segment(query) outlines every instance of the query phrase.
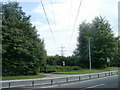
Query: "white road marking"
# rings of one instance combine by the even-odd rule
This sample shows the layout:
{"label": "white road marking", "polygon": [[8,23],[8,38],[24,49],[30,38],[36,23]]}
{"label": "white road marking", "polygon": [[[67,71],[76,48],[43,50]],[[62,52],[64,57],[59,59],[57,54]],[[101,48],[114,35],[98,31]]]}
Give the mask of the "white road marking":
{"label": "white road marking", "polygon": [[86,88],[93,88],[105,85],[106,84],[98,84],[100,85],[96,85],[88,87]]}
{"label": "white road marking", "polygon": [[51,86],[41,87],[42,88],[49,88],[59,86],[57,85],[53,85],[55,86]]}

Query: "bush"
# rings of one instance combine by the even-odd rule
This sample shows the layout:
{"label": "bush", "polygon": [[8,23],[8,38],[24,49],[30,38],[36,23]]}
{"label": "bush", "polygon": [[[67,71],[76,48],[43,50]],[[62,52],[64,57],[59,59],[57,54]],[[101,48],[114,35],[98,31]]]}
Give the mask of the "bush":
{"label": "bush", "polygon": [[74,65],[73,70],[81,70],[81,67],[77,66],[75,66]]}
{"label": "bush", "polygon": [[74,67],[68,66],[53,66],[47,65],[46,68],[47,69],[43,72],[47,73],[56,72],[67,71],[80,70],[82,68],[78,66],[72,66]]}
{"label": "bush", "polygon": [[56,72],[57,71],[55,67],[53,66],[48,65],[47,64],[46,69],[44,72],[48,73],[52,72]]}

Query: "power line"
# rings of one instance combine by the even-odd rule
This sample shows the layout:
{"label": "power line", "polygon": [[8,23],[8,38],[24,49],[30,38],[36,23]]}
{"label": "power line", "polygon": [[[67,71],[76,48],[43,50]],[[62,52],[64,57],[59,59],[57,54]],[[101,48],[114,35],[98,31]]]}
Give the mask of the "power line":
{"label": "power line", "polygon": [[47,22],[49,26],[49,28],[51,32],[53,38],[55,42],[57,48],[57,46],[56,41],[53,34],[50,24],[48,19],[47,14],[45,10],[44,4],[43,4],[42,0],[40,0],[41,2],[41,4],[43,8],[44,13],[46,17]]}
{"label": "power line", "polygon": [[52,3],[52,0],[51,3],[52,13],[54,18],[55,24],[56,26],[56,21],[54,11]]}
{"label": "power line", "polygon": [[75,27],[78,17],[80,10],[82,2],[82,0],[81,0],[79,4],[77,15],[75,20],[74,25],[72,30],[72,34],[71,35],[70,40],[67,47],[70,45],[71,39],[72,39]]}
{"label": "power line", "polygon": [[49,2],[51,3],[52,12],[55,24],[55,29],[57,32],[57,28],[55,15],[52,3],[53,3],[53,1]]}
{"label": "power line", "polygon": [[71,1],[69,9],[68,19],[67,26],[67,31],[69,29],[69,25],[71,24],[69,24],[71,21],[70,17],[71,19],[71,14],[72,4],[73,0],[71,0]]}

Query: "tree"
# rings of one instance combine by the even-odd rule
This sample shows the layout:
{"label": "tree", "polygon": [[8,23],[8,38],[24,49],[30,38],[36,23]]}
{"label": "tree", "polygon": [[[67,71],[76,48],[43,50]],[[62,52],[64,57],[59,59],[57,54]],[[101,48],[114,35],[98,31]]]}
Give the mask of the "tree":
{"label": "tree", "polygon": [[89,33],[90,35],[90,23],[86,23],[85,21],[83,22],[82,23],[79,27],[79,36],[77,40],[78,42],[76,50],[74,52],[75,56],[79,57],[79,62],[81,67],[85,68],[88,67],[88,62],[89,64],[88,59],[88,38],[90,37]]}
{"label": "tree", "polygon": [[118,36],[118,40],[117,53],[117,57],[116,61],[118,61],[116,63],[118,64],[116,65],[120,67],[120,57],[119,59],[120,55],[120,35]]}
{"label": "tree", "polygon": [[107,63],[107,58],[110,58],[112,60],[114,56],[115,50],[116,46],[115,48],[116,43],[115,42],[115,38],[111,28],[110,29],[110,25],[107,20],[106,20],[100,16],[101,17],[97,17],[91,22],[93,23],[88,23],[84,22],[80,25],[79,32],[78,42],[77,47],[74,53],[76,53],[74,54],[80,58],[80,60],[81,66],[85,67],[89,67],[88,64],[89,66],[88,53],[88,40],[91,39],[90,45],[91,43],[91,49],[92,63],[92,67],[95,68],[101,68],[106,67]]}
{"label": "tree", "polygon": [[46,52],[44,48],[44,41],[40,39],[38,33],[37,35],[37,31],[34,26],[33,28],[32,25],[30,22],[30,16],[26,16],[22,9],[17,2],[8,2],[10,3],[3,4],[2,7],[3,10],[2,15],[3,16],[2,23],[2,37],[3,35],[2,41],[3,47],[2,51],[3,57],[2,63],[3,67],[2,69],[3,75],[19,75],[34,74],[38,74],[40,71],[40,69],[43,65],[44,67],[45,62]]}
{"label": "tree", "polygon": [[110,62],[111,65],[120,67],[120,57],[119,59],[120,55],[120,36],[116,37],[116,46],[114,55],[114,59],[113,59],[111,64]]}

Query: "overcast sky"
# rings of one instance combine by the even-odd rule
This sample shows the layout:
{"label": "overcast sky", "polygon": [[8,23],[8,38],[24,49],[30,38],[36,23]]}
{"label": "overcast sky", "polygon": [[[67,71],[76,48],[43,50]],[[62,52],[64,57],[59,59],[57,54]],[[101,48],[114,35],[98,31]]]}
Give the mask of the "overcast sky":
{"label": "overcast sky", "polygon": [[[44,39],[45,43],[45,47],[48,55],[54,55],[59,54],[60,56],[60,51],[59,51],[61,46],[66,47],[63,49],[67,51],[63,52],[65,53],[65,56],[73,55],[72,54],[76,47],[77,41],[79,24],[81,24],[85,19],[87,22],[91,22],[96,16],[100,16],[104,17],[108,20],[115,35],[117,36],[118,30],[118,1],[120,0],[82,0],[82,2],[76,25],[75,26],[74,32],[73,32],[73,28],[77,13],[79,5],[79,4],[81,0],[42,0],[43,3],[49,20],[51,28],[52,28],[53,36],[52,35],[48,25],[47,22],[43,9],[41,5],[40,0],[26,0],[26,2],[24,2],[21,0],[17,0],[15,1],[19,1],[21,6],[22,6],[23,11],[25,11],[27,15],[31,15],[31,22],[37,29],[41,39]],[[71,37],[72,31],[73,33],[72,38]],[[54,39],[53,37],[54,35]]]}

